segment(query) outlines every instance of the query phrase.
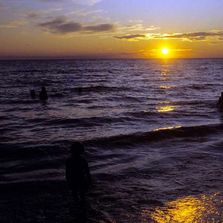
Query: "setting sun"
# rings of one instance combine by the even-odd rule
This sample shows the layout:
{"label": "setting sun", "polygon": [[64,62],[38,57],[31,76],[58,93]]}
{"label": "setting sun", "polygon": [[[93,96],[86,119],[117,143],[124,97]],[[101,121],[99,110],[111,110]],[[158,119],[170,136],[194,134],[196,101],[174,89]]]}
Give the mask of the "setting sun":
{"label": "setting sun", "polygon": [[162,52],[163,55],[168,55],[169,53],[169,49],[167,48],[162,48],[161,52]]}

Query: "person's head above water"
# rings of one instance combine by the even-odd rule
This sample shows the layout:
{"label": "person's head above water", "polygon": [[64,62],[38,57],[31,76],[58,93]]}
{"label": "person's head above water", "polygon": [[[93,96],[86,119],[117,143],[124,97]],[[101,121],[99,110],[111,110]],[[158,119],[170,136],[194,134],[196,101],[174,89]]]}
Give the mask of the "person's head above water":
{"label": "person's head above water", "polygon": [[76,156],[80,155],[84,153],[84,148],[83,144],[82,144],[79,142],[73,142],[71,145],[70,149],[72,156]]}
{"label": "person's head above water", "polygon": [[44,86],[42,86],[41,90],[44,91],[46,91],[46,87]]}

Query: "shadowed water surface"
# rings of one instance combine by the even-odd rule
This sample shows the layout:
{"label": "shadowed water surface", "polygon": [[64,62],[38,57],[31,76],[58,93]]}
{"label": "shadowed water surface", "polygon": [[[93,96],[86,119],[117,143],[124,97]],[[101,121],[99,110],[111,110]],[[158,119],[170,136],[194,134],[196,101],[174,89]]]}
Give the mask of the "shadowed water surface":
{"label": "shadowed water surface", "polygon": [[[15,183],[24,184],[33,183],[37,185],[47,182],[53,185],[59,182],[64,182],[64,162],[68,155],[68,146],[71,141],[80,140],[86,145],[86,153],[94,181],[88,200],[89,204],[87,217],[89,222],[168,222],[172,223],[179,222],[221,222],[222,216],[222,159],[223,131],[222,116],[216,107],[216,102],[223,87],[223,60],[171,60],[167,61],[151,60],[77,60],[73,61],[59,60],[57,61],[0,61],[0,104],[0,140],[0,174],[1,186]],[[60,211],[60,215],[56,218],[59,207],[52,204],[47,205],[49,212],[39,212],[30,218],[35,222],[41,222],[41,218],[37,219],[36,215],[44,217],[51,216],[47,222],[66,222],[69,217],[69,197],[65,188],[53,195],[41,195],[43,200],[58,199],[63,206]],[[49,99],[45,104],[30,98],[29,90],[34,89],[38,92],[42,84],[47,87]],[[35,208],[39,208],[42,201],[37,199]],[[29,216],[29,207],[23,211]],[[32,204],[32,199],[27,202]]]}

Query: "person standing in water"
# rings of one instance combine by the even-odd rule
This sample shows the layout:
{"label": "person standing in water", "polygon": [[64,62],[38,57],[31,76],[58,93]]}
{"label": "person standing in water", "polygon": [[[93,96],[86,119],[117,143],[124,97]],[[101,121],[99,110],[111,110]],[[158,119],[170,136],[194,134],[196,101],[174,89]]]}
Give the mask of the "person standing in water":
{"label": "person standing in water", "polygon": [[72,191],[73,196],[76,201],[84,203],[85,199],[86,192],[87,192],[91,183],[91,177],[88,165],[88,163],[84,157],[84,147],[81,143],[77,142],[73,142],[71,146],[71,156],[67,159],[66,164],[66,179],[70,188]]}
{"label": "person standing in water", "polygon": [[45,101],[48,99],[48,95],[45,87],[43,86],[41,89],[40,93],[39,94],[39,99]]}
{"label": "person standing in water", "polygon": [[217,106],[222,113],[223,109],[223,92],[221,92],[221,95],[218,100],[217,105]]}
{"label": "person standing in water", "polygon": [[219,98],[218,103],[219,105],[223,105],[223,92],[221,92],[221,96]]}

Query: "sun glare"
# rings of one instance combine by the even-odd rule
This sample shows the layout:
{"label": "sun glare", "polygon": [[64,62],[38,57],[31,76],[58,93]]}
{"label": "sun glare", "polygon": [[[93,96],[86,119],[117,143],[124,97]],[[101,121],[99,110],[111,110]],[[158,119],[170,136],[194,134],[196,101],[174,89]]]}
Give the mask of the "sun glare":
{"label": "sun glare", "polygon": [[168,55],[169,53],[169,49],[167,48],[162,48],[161,52],[162,52],[163,55]]}

